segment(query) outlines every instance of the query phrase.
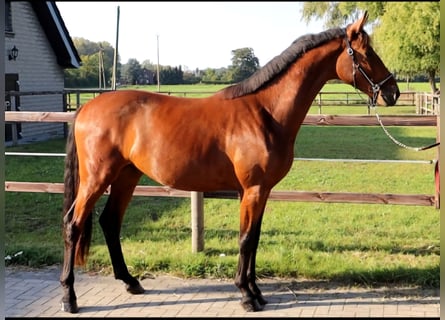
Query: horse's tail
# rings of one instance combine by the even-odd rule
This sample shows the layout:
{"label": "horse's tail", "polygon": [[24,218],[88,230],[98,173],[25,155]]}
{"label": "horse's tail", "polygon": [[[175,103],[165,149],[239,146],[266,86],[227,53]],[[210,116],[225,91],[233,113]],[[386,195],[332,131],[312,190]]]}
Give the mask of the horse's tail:
{"label": "horse's tail", "polygon": [[[78,157],[75,141],[74,131],[75,121],[74,120],[68,134],[66,146],[66,152],[64,178],[64,191],[63,214],[64,237],[71,237],[73,232],[80,232],[79,238],[76,244],[75,257],[75,265],[84,265],[88,254],[91,241],[92,229],[92,213],[88,211],[85,222],[81,230],[73,230],[72,221],[79,182]],[[66,242],[69,239],[65,239]]]}

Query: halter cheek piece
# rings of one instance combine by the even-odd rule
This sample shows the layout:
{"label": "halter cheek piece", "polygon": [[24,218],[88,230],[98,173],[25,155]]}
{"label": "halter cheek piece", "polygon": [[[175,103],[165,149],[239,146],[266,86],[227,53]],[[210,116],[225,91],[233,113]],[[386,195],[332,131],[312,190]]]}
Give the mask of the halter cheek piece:
{"label": "halter cheek piece", "polygon": [[351,46],[348,38],[346,34],[345,36],[345,40],[347,49],[347,54],[351,57],[352,61],[353,69],[353,75],[354,87],[356,87],[355,81],[355,77],[356,69],[358,69],[363,76],[368,82],[371,86],[373,95],[371,103],[371,105],[373,108],[376,104],[379,92],[382,85],[391,78],[393,77],[393,74],[391,73],[383,80],[378,83],[374,83],[371,79],[366,73],[365,71],[357,62],[354,55],[354,51]]}

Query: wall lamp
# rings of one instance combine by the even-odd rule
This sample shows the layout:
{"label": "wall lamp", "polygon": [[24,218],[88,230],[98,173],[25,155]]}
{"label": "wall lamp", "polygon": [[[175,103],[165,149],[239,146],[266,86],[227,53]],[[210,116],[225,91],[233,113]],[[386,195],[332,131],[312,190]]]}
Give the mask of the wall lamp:
{"label": "wall lamp", "polygon": [[17,59],[18,55],[18,50],[19,52],[18,48],[14,45],[14,46],[10,51],[9,49],[9,53],[8,56],[9,60],[13,60],[15,61]]}

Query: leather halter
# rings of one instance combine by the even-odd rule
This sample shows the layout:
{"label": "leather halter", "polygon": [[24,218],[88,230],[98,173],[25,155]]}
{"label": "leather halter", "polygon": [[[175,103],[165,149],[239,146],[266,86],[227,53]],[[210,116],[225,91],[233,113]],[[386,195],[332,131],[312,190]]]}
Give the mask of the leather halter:
{"label": "leather halter", "polygon": [[393,77],[393,74],[391,73],[384,79],[378,83],[374,83],[371,78],[367,75],[365,71],[356,60],[354,55],[354,51],[351,46],[348,38],[345,35],[345,39],[347,50],[347,54],[351,57],[353,64],[353,75],[354,87],[356,87],[355,82],[355,73],[357,68],[359,71],[368,82],[371,86],[373,95],[371,103],[371,105],[373,108],[376,104],[379,92],[382,85],[386,82]]}

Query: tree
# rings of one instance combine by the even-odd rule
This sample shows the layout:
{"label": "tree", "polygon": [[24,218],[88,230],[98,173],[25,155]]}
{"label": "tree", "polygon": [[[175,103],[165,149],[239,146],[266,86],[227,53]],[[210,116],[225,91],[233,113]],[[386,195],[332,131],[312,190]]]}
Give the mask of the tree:
{"label": "tree", "polygon": [[93,42],[83,38],[73,38],[73,42],[77,50],[82,61],[82,66],[77,69],[66,69],[64,74],[65,76],[65,87],[98,87],[99,79],[99,51],[103,50],[103,60],[105,79],[111,79],[113,65],[114,49],[108,42]]}
{"label": "tree", "polygon": [[205,69],[202,77],[202,81],[210,83],[215,82],[219,79],[217,79],[216,70],[214,69],[209,68]]}
{"label": "tree", "polygon": [[196,84],[200,82],[201,81],[201,77],[200,77],[198,72],[186,71],[187,72],[183,72],[183,83],[186,84]]}
{"label": "tree", "polygon": [[139,76],[140,78],[142,68],[140,64],[137,59],[131,58],[130,58],[127,63],[122,66],[122,71],[121,71],[124,82],[133,85],[137,84]]}
{"label": "tree", "polygon": [[408,78],[408,79],[420,73],[427,75],[433,94],[437,91],[435,77],[439,71],[440,55],[440,13],[439,2],[395,2],[386,8],[385,13],[381,19],[381,23],[376,27],[374,32],[375,46],[386,62],[395,72]]}
{"label": "tree", "polygon": [[225,84],[233,83],[233,77],[231,71],[226,68],[222,68],[216,69],[207,68],[203,73],[202,78],[202,82],[207,83],[217,84],[227,83]]}
{"label": "tree", "polygon": [[147,69],[147,70],[156,71],[157,67],[155,64],[148,59],[146,60],[145,60],[141,63],[141,67]]}
{"label": "tree", "polygon": [[302,11],[303,20],[308,22],[313,18],[320,19],[325,17],[325,26],[330,27],[343,25],[354,20],[366,9],[369,14],[369,22],[373,23],[371,27],[374,46],[376,50],[391,70],[401,76],[410,77],[423,74],[428,76],[432,91],[436,91],[435,75],[439,71],[440,55],[440,11],[439,2],[309,2],[305,2]]}
{"label": "tree", "polygon": [[160,71],[160,83],[165,84],[171,84],[173,85],[178,84],[182,84],[183,82],[183,73],[181,65],[180,67],[163,66]]}
{"label": "tree", "polygon": [[243,48],[232,50],[232,64],[229,68],[233,75],[233,82],[238,82],[243,80],[247,78],[253,74],[253,73],[259,69],[259,62],[258,58],[254,54],[253,48]]}
{"label": "tree", "polygon": [[363,10],[367,10],[369,15],[368,21],[371,23],[384,13],[385,6],[387,2],[342,2],[318,2],[304,2],[302,10],[302,20],[308,23],[312,19],[324,19],[324,28],[331,28],[345,25],[358,19],[362,13]]}

